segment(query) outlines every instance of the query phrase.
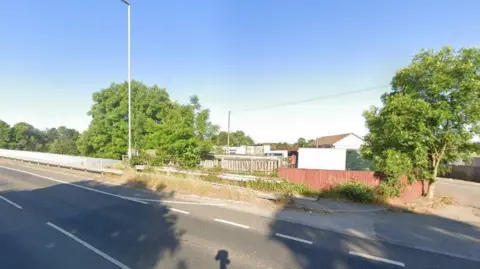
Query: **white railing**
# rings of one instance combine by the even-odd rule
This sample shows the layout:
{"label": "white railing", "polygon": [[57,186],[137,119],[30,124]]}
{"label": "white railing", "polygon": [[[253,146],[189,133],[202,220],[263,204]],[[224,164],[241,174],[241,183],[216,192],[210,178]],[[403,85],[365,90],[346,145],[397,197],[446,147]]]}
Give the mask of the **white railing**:
{"label": "white railing", "polygon": [[57,154],[38,152],[21,151],[17,150],[12,150],[0,149],[0,157],[8,158],[32,162],[55,165],[72,167],[76,168],[95,169],[103,169],[114,165],[121,162],[120,160],[107,159],[97,158],[93,158],[80,156],[76,156]]}

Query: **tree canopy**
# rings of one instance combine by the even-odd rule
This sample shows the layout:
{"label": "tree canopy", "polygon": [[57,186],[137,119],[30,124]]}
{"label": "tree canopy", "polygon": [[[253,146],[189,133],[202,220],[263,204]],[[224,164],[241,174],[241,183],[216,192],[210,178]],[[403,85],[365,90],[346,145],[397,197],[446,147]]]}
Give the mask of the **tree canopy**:
{"label": "tree canopy", "polygon": [[[254,141],[250,136],[246,135],[244,131],[238,130],[237,131],[230,133],[230,146],[255,145]],[[226,146],[228,141],[228,133],[223,131],[222,131],[215,136],[213,138],[213,143],[218,146]]]}
{"label": "tree canopy", "polygon": [[5,122],[1,120],[0,121],[0,148],[9,148],[10,138],[11,140],[10,133],[10,126]]}
{"label": "tree canopy", "polygon": [[48,152],[53,153],[75,155],[78,153],[77,148],[75,143],[79,136],[79,132],[75,129],[71,129],[61,126],[58,128],[51,128],[44,131],[40,130],[25,122],[19,122],[11,127],[5,122],[0,120],[0,148],[9,149],[31,151]]}
{"label": "tree canopy", "polygon": [[305,147],[307,144],[307,140],[304,138],[302,137],[298,139],[296,145],[299,147]]}
{"label": "tree canopy", "polygon": [[[189,104],[182,105],[170,100],[168,93],[156,85],[149,87],[139,81],[132,81],[132,145],[136,152],[143,150],[155,150],[155,161],[159,163],[175,163],[187,166],[195,166],[199,161],[201,156],[211,151],[212,145],[211,138],[218,132],[218,127],[210,123],[210,111],[201,107],[198,96],[192,96]],[[77,142],[81,155],[118,159],[127,152],[128,114],[128,86],[126,82],[122,84],[112,84],[107,88],[93,94],[94,103],[88,114],[93,117],[89,127],[80,137]]]}
{"label": "tree canopy", "polygon": [[474,48],[467,48],[456,51],[449,47],[445,47],[439,51],[425,50],[416,55],[410,65],[398,71],[392,81],[392,91],[382,96],[383,107],[373,107],[364,113],[369,131],[365,138],[365,143],[362,150],[363,157],[373,161],[374,169],[383,172],[391,180],[397,180],[400,175],[407,175],[411,180],[420,179],[427,179],[430,183],[430,198],[434,192],[434,183],[438,173],[449,162],[470,157],[473,150],[472,138],[480,133],[480,49]]}

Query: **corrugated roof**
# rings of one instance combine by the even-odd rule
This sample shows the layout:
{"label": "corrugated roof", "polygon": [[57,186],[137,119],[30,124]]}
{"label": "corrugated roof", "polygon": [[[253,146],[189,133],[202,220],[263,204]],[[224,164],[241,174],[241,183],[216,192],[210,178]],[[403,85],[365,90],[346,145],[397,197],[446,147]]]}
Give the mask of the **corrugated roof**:
{"label": "corrugated roof", "polygon": [[350,135],[353,135],[358,137],[361,138],[353,133],[345,133],[347,134],[342,134],[327,136],[321,137],[316,139],[313,143],[315,143],[311,146],[316,146],[318,141],[318,146],[327,146],[332,145],[336,143],[346,137]]}

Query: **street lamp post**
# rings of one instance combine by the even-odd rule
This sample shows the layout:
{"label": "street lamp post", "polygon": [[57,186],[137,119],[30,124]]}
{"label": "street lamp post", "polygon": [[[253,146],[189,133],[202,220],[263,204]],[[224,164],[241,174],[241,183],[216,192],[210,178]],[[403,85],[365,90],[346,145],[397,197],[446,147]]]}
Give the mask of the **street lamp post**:
{"label": "street lamp post", "polygon": [[130,33],[130,10],[131,6],[129,1],[125,0],[120,0],[123,2],[127,5],[128,9],[127,22],[128,26],[127,34],[128,44],[127,48],[128,52],[127,51],[128,57],[127,55],[128,61],[128,156],[129,160],[130,160],[132,156],[131,139],[132,141],[131,132],[131,58]]}

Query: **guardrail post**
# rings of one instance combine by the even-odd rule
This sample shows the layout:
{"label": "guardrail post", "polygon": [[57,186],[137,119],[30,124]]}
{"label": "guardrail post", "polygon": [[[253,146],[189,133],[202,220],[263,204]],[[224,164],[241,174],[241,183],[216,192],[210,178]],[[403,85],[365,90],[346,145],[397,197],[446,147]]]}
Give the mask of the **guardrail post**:
{"label": "guardrail post", "polygon": [[254,172],[253,171],[253,166],[254,162],[253,161],[253,157],[251,157],[250,160],[250,173]]}

